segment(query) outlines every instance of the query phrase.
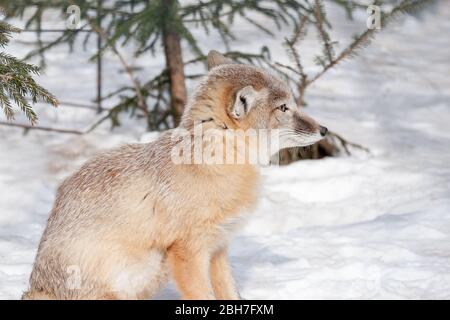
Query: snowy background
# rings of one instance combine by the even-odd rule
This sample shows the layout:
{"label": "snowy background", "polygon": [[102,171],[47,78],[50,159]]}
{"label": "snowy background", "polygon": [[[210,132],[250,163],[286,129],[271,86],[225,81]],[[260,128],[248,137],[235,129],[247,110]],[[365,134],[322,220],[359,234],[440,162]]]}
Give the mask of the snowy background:
{"label": "snowy background", "polygon": [[[450,7],[447,1],[441,1],[438,5],[417,16],[400,19],[383,30],[372,44],[357,57],[334,68],[310,88],[306,97],[309,105],[306,111],[330,129],[369,148],[371,154],[357,153],[349,157],[329,158],[318,161],[302,161],[286,167],[273,167],[264,170],[264,182],[260,204],[234,239],[231,249],[231,259],[241,295],[247,299],[339,299],[348,298],[427,299],[450,298],[450,36]],[[94,153],[129,142],[146,141],[155,135],[145,133],[145,126],[125,116],[123,126],[110,131],[107,122],[89,135],[79,136],[33,131],[24,136],[20,129],[0,127],[0,299],[18,299],[26,287],[39,240],[52,204],[57,184]],[[65,48],[57,48],[48,58],[48,67],[39,81],[62,101],[78,101],[86,103],[95,97],[95,65],[85,62],[95,48],[83,51],[80,45],[72,54]],[[61,128],[85,128],[97,117],[93,111],[68,107],[63,104],[57,111],[48,106],[38,106],[40,124]],[[357,16],[355,23],[348,23],[340,9],[328,13],[335,22],[333,34],[342,44],[365,25],[365,15]],[[250,51],[259,47],[262,34],[244,23],[238,23],[234,29],[243,36],[232,48]],[[119,66],[114,56],[106,55],[105,60],[105,86],[109,91],[128,81],[125,75],[117,72]],[[280,41],[291,32],[287,29],[279,31],[280,37],[264,39],[277,61],[288,62]],[[204,50],[224,48],[216,34],[205,35],[201,30],[194,30]],[[163,62],[158,53],[155,58],[132,60],[132,64],[142,66],[144,73],[154,74]],[[32,39],[32,34],[21,34],[7,50],[17,56],[22,56],[31,49],[17,40],[26,41]],[[304,56],[313,57],[315,34],[310,34],[300,48]],[[172,283],[157,298],[180,298]],[[49,25],[63,23],[56,17],[49,17]],[[307,72],[318,70],[310,63]]]}

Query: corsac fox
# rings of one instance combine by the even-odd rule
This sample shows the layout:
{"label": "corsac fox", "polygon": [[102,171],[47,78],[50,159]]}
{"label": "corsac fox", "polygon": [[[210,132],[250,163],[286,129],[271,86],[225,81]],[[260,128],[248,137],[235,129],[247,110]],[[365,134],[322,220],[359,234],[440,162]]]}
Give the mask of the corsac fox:
{"label": "corsac fox", "polygon": [[[290,89],[283,81],[261,68],[249,65],[237,64],[215,51],[208,53],[209,72],[193,93],[186,107],[177,129],[166,131],[155,141],[144,144],[131,144],[99,155],[89,161],[59,186],[46,228],[41,239],[31,275],[28,291],[24,293],[22,299],[144,299],[152,297],[171,275],[183,299],[240,299],[227,258],[227,249],[230,236],[244,213],[251,209],[257,198],[259,166],[246,158],[240,163],[221,162],[204,164],[200,161],[174,161],[174,153],[182,139],[189,146],[184,149],[184,159],[191,160],[195,157],[195,139],[185,139],[173,133],[183,130],[188,137],[194,136],[198,126],[205,127],[201,137],[210,129],[224,133],[236,130],[278,130],[279,143],[276,150],[270,150],[271,154],[289,146],[304,146],[315,143],[325,136],[327,129],[299,111]],[[213,151],[221,160],[238,147],[225,147],[225,156]],[[243,145],[247,145],[251,139],[244,138]],[[213,143],[204,141],[199,145],[203,146]],[[255,149],[264,148],[258,144]]]}

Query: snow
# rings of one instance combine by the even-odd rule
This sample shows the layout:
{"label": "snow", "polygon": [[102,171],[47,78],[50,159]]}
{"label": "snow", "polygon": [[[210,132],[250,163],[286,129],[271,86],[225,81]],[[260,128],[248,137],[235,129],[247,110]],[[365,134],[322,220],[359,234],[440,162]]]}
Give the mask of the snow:
{"label": "snow", "polygon": [[[370,154],[355,152],[352,156],[312,161],[301,161],[288,166],[264,168],[260,203],[233,240],[230,253],[236,279],[242,296],[247,299],[450,299],[450,109],[450,38],[446,35],[450,30],[450,7],[441,1],[437,6],[418,16],[400,20],[386,28],[360,56],[344,63],[330,71],[311,88],[306,98],[309,105],[306,111],[329,128],[347,138],[370,148]],[[129,142],[153,140],[157,134],[144,132],[145,127],[124,117],[124,126],[111,131],[106,123],[89,135],[77,136],[32,131],[27,135],[16,129],[0,127],[0,299],[18,299],[26,286],[39,240],[59,182],[93,154],[101,150]],[[85,64],[82,53],[68,55],[65,50],[59,48],[57,53],[49,57],[52,62],[41,81],[62,100],[88,100],[93,98],[94,66]],[[93,116],[91,111],[64,107],[56,110],[44,105],[38,108],[42,124],[65,128],[86,127]],[[358,16],[354,24],[347,23],[337,9],[330,16],[338,19],[333,32],[338,39],[347,38],[365,25],[365,16]],[[253,44],[257,47],[260,35],[243,23],[235,27],[247,37],[236,44],[234,48],[250,50]],[[117,75],[117,64],[112,56],[105,61],[110,88],[124,80]],[[222,46],[214,35],[204,35],[200,29],[193,31],[207,44],[221,50]],[[267,40],[278,60],[285,60],[279,37]],[[159,299],[180,298],[172,283],[158,295]],[[312,57],[314,35],[310,35],[302,48],[305,57]],[[135,61],[151,73],[158,60],[144,61]],[[12,47],[16,54],[26,52],[22,44],[14,43]],[[72,65],[78,66],[70,74],[64,70]],[[53,81],[66,77],[68,81]]]}

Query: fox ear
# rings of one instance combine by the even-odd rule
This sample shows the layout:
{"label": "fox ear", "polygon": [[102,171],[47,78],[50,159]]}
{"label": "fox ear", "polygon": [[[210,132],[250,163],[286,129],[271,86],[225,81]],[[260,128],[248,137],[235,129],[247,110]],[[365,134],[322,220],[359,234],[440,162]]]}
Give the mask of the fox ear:
{"label": "fox ear", "polygon": [[210,70],[215,67],[219,65],[226,64],[231,64],[236,63],[232,60],[224,56],[218,52],[214,50],[212,50],[208,53],[207,60],[208,70]]}
{"label": "fox ear", "polygon": [[229,111],[230,116],[235,119],[241,119],[245,117],[254,106],[257,99],[258,93],[252,86],[247,86],[237,92],[236,97],[234,103],[232,107]]}

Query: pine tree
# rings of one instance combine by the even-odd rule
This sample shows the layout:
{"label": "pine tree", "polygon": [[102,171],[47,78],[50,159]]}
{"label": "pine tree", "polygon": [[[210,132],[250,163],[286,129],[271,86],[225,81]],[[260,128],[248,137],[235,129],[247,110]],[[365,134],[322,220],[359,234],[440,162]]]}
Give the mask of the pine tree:
{"label": "pine tree", "polygon": [[[301,0],[213,0],[193,2],[182,4],[176,0],[150,0],[114,1],[107,2],[87,0],[69,1],[47,1],[25,0],[8,1],[0,0],[0,5],[4,6],[8,17],[24,17],[25,9],[32,9],[32,14],[27,17],[26,26],[37,30],[37,47],[28,56],[39,55],[43,60],[46,52],[59,45],[67,45],[72,48],[77,38],[82,38],[85,45],[92,35],[101,36],[103,44],[101,53],[105,50],[112,50],[119,58],[125,71],[129,74],[132,85],[107,94],[104,98],[119,97],[120,102],[113,107],[109,115],[114,125],[118,125],[119,113],[127,111],[146,118],[149,129],[161,129],[173,127],[177,122],[186,103],[186,80],[198,77],[199,75],[186,75],[183,68],[187,65],[197,63],[206,63],[206,56],[200,49],[194,36],[190,31],[191,26],[200,26],[208,33],[214,30],[218,33],[228,49],[227,55],[235,60],[256,63],[269,63],[270,55],[268,49],[262,46],[259,54],[230,51],[230,42],[239,38],[230,29],[237,17],[241,17],[266,34],[273,35],[272,31],[251,18],[251,13],[258,13],[279,27],[288,24],[295,24],[301,16],[310,14]],[[166,66],[152,79],[138,79],[134,74],[134,70],[121,55],[119,48],[131,44],[136,45],[135,55],[154,54],[156,47],[161,44],[164,49]],[[80,28],[84,31],[66,29],[53,41],[44,44],[41,38],[43,15],[48,11],[57,9],[65,17],[67,8],[73,4],[79,5],[81,16]],[[183,59],[181,41],[186,42],[194,58],[188,62]]]}
{"label": "pine tree", "polygon": [[[26,116],[33,126],[37,121],[37,116],[32,107],[29,100],[30,98],[32,103],[36,103],[40,99],[57,107],[57,99],[45,89],[36,83],[32,75],[39,75],[39,68],[33,65],[24,62],[4,52],[0,52],[0,106],[8,120],[14,120],[14,110],[13,106],[16,105]],[[13,33],[20,32],[20,29],[14,27],[3,21],[0,21],[0,47],[3,48],[8,44]]]}

